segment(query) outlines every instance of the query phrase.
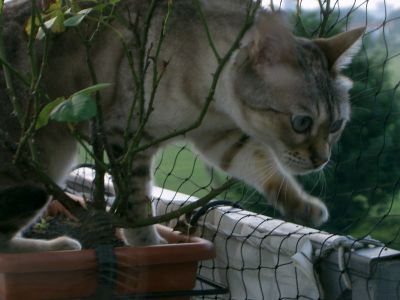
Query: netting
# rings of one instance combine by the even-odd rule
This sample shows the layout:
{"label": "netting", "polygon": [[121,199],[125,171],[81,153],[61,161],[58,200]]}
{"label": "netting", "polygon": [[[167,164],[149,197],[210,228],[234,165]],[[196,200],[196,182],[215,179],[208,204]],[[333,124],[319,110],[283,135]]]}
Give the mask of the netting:
{"label": "netting", "polygon": [[[356,240],[371,239],[373,244],[400,249],[399,195],[400,163],[399,159],[400,131],[400,102],[398,89],[400,82],[400,43],[399,26],[400,10],[397,3],[386,1],[274,1],[266,3],[271,9],[288,11],[296,34],[310,38],[327,36],[360,26],[367,26],[361,50],[350,67],[344,72],[355,82],[351,92],[352,118],[334,152],[331,162],[323,172],[301,179],[309,192],[324,199],[330,210],[330,220],[320,229],[333,234],[353,236]],[[324,294],[317,288],[304,294],[304,285],[298,283],[304,278],[293,267],[293,261],[288,260],[286,254],[277,250],[275,260],[271,262],[264,261],[262,242],[251,251],[246,250],[250,240],[259,233],[258,229],[272,220],[259,217],[252,220],[253,230],[244,234],[236,231],[251,214],[241,213],[233,209],[210,213],[213,219],[214,233],[210,233],[210,224],[204,221],[203,234],[217,243],[221,260],[215,263],[201,265],[200,272],[222,281],[230,287],[233,299],[301,299],[334,298],[333,294]],[[171,145],[161,153],[155,164],[155,181],[158,186],[186,194],[200,196],[222,181],[226,175],[205,165],[196,154],[191,154],[188,145]],[[274,208],[267,205],[265,199],[253,189],[238,182],[233,188],[218,197],[239,203],[246,210],[276,218],[282,218]],[[332,284],[340,286],[338,294],[344,299],[351,298],[351,293],[342,281],[341,276],[337,276]],[[368,286],[363,286],[359,292],[358,299],[378,299],[380,294],[368,293]],[[223,243],[221,239],[219,225],[231,214],[235,216],[231,224],[223,229]],[[292,228],[285,234],[280,235],[282,243],[298,233],[298,229]],[[292,267],[289,277],[291,282],[285,282],[284,269]],[[258,238],[264,240],[274,234],[274,224],[270,231]],[[329,243],[332,235],[327,235],[320,243]],[[376,280],[377,275],[364,273],[366,277],[370,276]],[[398,288],[390,297],[399,296]],[[240,273],[237,278],[229,273]],[[265,280],[270,280],[270,286],[265,285]],[[231,228],[232,232],[226,232],[227,228]]]}
{"label": "netting", "polygon": [[[390,282],[383,272],[359,270],[348,256],[340,267],[340,256],[322,261],[343,244],[347,250],[360,248],[359,241],[374,245],[381,249],[377,256],[381,258],[384,247],[400,249],[400,206],[399,197],[400,163],[398,154],[400,142],[400,104],[398,90],[400,82],[400,36],[399,32],[400,10],[395,2],[375,1],[328,1],[272,1],[264,4],[275,10],[284,10],[293,26],[295,34],[309,38],[328,37],[355,27],[366,26],[367,30],[363,37],[361,50],[345,73],[355,82],[351,92],[352,118],[334,151],[331,161],[324,171],[307,177],[299,178],[310,193],[324,199],[330,211],[330,220],[317,230],[295,225],[278,220],[284,218],[254,189],[238,181],[234,186],[216,198],[238,204],[244,210],[220,206],[211,207],[200,220],[197,231],[202,236],[213,241],[217,248],[217,260],[204,262],[199,267],[199,274],[229,287],[229,295],[203,296],[207,299],[380,299],[381,288],[370,288],[380,280]],[[192,152],[190,144],[174,143],[161,151],[153,163],[155,186],[159,187],[153,191],[155,210],[160,214],[179,208],[204,195],[227,180],[228,175],[204,163],[200,157]],[[317,265],[309,269],[302,259],[293,258],[300,252]],[[353,277],[349,280],[347,272],[359,272],[367,283]],[[318,245],[320,252],[315,258],[309,251],[310,241],[313,246]],[[399,298],[399,284],[395,283],[390,296]],[[344,241],[342,236],[350,236],[354,238]],[[348,281],[353,284],[353,295]]]}
{"label": "netting", "polygon": [[[398,152],[399,148],[399,102],[398,97],[399,75],[399,42],[396,38],[399,19],[399,11],[392,7],[390,2],[386,4],[378,1],[346,3],[341,6],[340,1],[331,2],[329,17],[322,36],[329,36],[347,29],[367,25],[367,31],[363,38],[362,49],[346,72],[348,76],[354,80],[354,87],[351,93],[352,117],[341,140],[335,149],[331,162],[322,173],[303,178],[310,192],[325,199],[330,209],[331,219],[323,228],[330,232],[358,237],[372,236],[395,248],[399,248],[398,234],[399,228],[395,225],[398,221],[397,203],[399,172]],[[205,165],[198,156],[190,152],[190,146],[178,144],[170,146],[161,153],[155,163],[155,182],[157,186],[190,195],[201,196],[224,180],[226,175]],[[308,2],[307,9],[303,8],[300,0],[298,10],[292,11],[296,33],[311,38],[321,36],[321,16],[317,0],[314,7]],[[265,201],[254,190],[238,183],[235,187],[219,197],[239,202],[246,209],[262,214],[276,216],[278,212],[267,206]],[[280,3],[283,10],[294,9],[294,4]],[[277,3],[273,3],[276,10]]]}

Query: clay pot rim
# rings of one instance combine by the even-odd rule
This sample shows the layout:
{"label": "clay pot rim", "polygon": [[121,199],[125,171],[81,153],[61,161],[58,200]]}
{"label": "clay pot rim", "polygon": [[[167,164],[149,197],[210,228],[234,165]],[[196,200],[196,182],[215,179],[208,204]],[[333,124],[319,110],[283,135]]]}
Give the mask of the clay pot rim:
{"label": "clay pot rim", "polygon": [[[117,263],[119,268],[130,267],[143,267],[153,265],[184,263],[215,258],[215,250],[213,245],[210,241],[196,237],[187,237],[178,232],[174,232],[169,228],[161,225],[157,225],[157,229],[161,236],[172,244],[159,245],[144,247],[119,247],[113,248],[117,258]],[[59,251],[32,253],[0,253],[0,271],[3,273],[23,273],[46,272],[73,271],[97,269],[97,263],[95,249],[87,249],[76,251]]]}

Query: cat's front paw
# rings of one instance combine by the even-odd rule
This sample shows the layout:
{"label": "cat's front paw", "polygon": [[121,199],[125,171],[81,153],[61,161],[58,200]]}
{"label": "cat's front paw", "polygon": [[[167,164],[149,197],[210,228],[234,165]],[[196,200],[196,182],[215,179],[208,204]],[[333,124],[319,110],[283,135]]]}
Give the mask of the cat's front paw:
{"label": "cat's front paw", "polygon": [[302,200],[295,210],[291,211],[289,217],[293,222],[309,226],[313,226],[317,227],[321,225],[327,221],[329,217],[329,213],[327,208],[325,204],[319,199],[315,197],[307,195],[308,197]]}
{"label": "cat's front paw", "polygon": [[155,226],[145,226],[147,227],[135,228],[123,229],[122,234],[123,232],[123,237],[124,241],[127,245],[134,246],[146,246],[163,244],[167,244],[167,241],[160,236],[156,230]]}
{"label": "cat's front paw", "polygon": [[319,199],[315,197],[309,197],[306,202],[305,208],[304,211],[305,218],[309,219],[311,224],[318,227],[328,221],[329,217],[329,212],[325,204]]}
{"label": "cat's front paw", "polygon": [[70,250],[81,250],[82,246],[81,245],[77,240],[64,236],[63,236],[48,241],[49,245],[49,249],[47,249],[51,251]]}

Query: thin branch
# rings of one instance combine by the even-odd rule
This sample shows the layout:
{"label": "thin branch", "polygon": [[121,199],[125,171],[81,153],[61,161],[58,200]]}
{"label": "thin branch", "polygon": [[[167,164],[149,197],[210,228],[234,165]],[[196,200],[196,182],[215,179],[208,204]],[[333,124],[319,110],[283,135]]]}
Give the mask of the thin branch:
{"label": "thin branch", "polygon": [[311,35],[308,31],[303,22],[302,16],[301,13],[301,0],[297,0],[296,7],[296,15],[297,21],[306,37],[310,38],[311,36]]}
{"label": "thin branch", "polygon": [[53,181],[42,169],[40,165],[33,161],[29,159],[21,159],[19,164],[22,168],[26,168],[31,171],[39,182],[43,183],[46,187],[48,192],[52,195],[58,200],[73,214],[77,209],[81,209],[80,205],[74,201],[60,188],[58,184]]}
{"label": "thin branch", "polygon": [[182,207],[176,210],[163,215],[151,217],[135,220],[125,220],[118,218],[113,217],[113,223],[118,227],[124,228],[141,227],[169,221],[177,218],[182,215],[189,213],[196,209],[205,205],[212,200],[217,196],[231,187],[237,182],[235,179],[230,179],[221,186],[215,189],[211,190],[208,194],[201,198],[196,201]]}
{"label": "thin branch", "polygon": [[2,65],[2,67],[7,69],[10,73],[11,74],[21,81],[25,86],[29,87],[30,85],[30,81],[21,74],[9,63],[5,60],[5,58],[0,55],[0,65]]}
{"label": "thin branch", "polygon": [[3,16],[4,0],[0,0],[0,56],[0,60],[2,63],[2,67],[5,81],[8,94],[12,104],[15,113],[22,127],[22,104],[18,101],[13,83],[11,74],[10,69],[2,62],[7,62],[5,46],[3,32],[4,25],[3,22]]}
{"label": "thin branch", "polygon": [[[105,134],[103,122],[103,118],[99,92],[96,92],[96,99],[95,101],[97,109],[97,115],[90,121],[91,133],[91,144],[95,158],[96,156],[95,165],[95,171],[93,201],[95,209],[105,210],[106,204],[104,198],[105,189],[104,184],[104,179],[105,171],[102,167],[104,160]],[[86,64],[87,64],[93,85],[98,83],[97,77],[90,54],[91,47],[91,43],[99,31],[100,26],[100,22],[98,22],[96,27],[90,38],[84,41],[84,43],[86,54]]]}
{"label": "thin branch", "polygon": [[144,27],[142,34],[142,36],[138,39],[140,52],[139,61],[140,59],[140,75],[139,79],[140,83],[139,88],[139,124],[141,124],[144,116],[145,94],[145,80],[150,60],[149,58],[152,45],[150,45],[149,49],[146,49],[148,40],[148,36],[150,28],[155,11],[158,1],[156,0],[152,0],[145,18]]}
{"label": "thin branch", "polygon": [[39,22],[44,25],[42,18],[36,7],[35,0],[32,0],[32,6],[31,31],[29,36],[28,49],[28,54],[30,58],[31,68],[32,73],[30,87],[30,92],[31,98],[30,98],[22,121],[23,125],[21,131],[22,135],[19,141],[18,148],[15,156],[14,161],[18,161],[22,150],[27,142],[29,147],[31,156],[34,161],[38,161],[37,152],[31,138],[35,132],[36,128],[36,122],[40,111],[39,110],[42,94],[39,89],[47,63],[49,51],[49,47],[48,32],[44,38],[44,50],[41,63],[39,70],[37,70],[36,63],[36,53],[34,49],[35,35],[36,28],[35,24],[36,16],[40,20]]}
{"label": "thin branch", "polygon": [[[122,191],[121,182],[121,176],[120,167],[117,163],[112,150],[108,142],[104,124],[104,121],[100,97],[100,93],[97,91],[96,96],[97,116],[91,121],[92,129],[92,140],[93,156],[96,157],[95,162],[95,168],[96,172],[95,179],[95,193],[93,197],[94,198],[95,206],[98,209],[104,210],[106,204],[104,200],[104,177],[106,169],[103,167],[107,164],[104,163],[104,151],[106,152],[108,157],[110,170],[113,176],[113,181],[117,191]],[[97,78],[94,66],[90,56],[90,50],[92,43],[100,31],[103,27],[112,28],[113,32],[118,31],[112,26],[110,26],[109,21],[113,19],[109,16],[113,16],[115,12],[115,5],[113,5],[111,10],[107,16],[102,15],[96,22],[96,28],[87,40],[84,41],[86,52],[87,63],[93,84],[97,84]],[[117,34],[125,48],[126,44],[121,34]]]}
{"label": "thin branch", "polygon": [[207,20],[204,14],[199,0],[196,0],[196,6],[198,11],[205,30],[207,37],[209,45],[211,48],[213,52],[216,59],[217,59],[218,63],[221,61],[221,57],[218,52],[214,43],[209,29]]}
{"label": "thin branch", "polygon": [[145,126],[147,123],[153,110],[153,106],[157,90],[160,82],[167,68],[168,62],[163,62],[163,67],[159,73],[158,67],[159,61],[159,57],[161,53],[161,49],[166,35],[166,30],[168,22],[172,7],[168,3],[168,8],[166,16],[164,18],[162,27],[160,33],[156,48],[154,57],[151,58],[153,66],[152,89],[150,96],[149,103],[147,107],[146,112],[143,118],[140,123],[139,128],[137,129],[133,138],[125,137],[130,139],[130,143],[136,147],[140,143],[143,133]]}
{"label": "thin branch", "polygon": [[127,152],[122,159],[120,163],[124,163],[131,155],[147,149],[162,142],[178,136],[183,135],[188,132],[200,126],[204,118],[213,99],[220,76],[225,66],[231,57],[234,52],[239,48],[240,42],[244,35],[247,31],[253,24],[255,14],[260,6],[260,1],[257,1],[254,8],[250,5],[249,5],[244,24],[236,38],[230,48],[221,60],[217,67],[217,68],[213,75],[213,79],[204,105],[199,115],[194,123],[187,127],[173,132],[157,139],[156,139],[149,143],[138,147],[137,148],[135,144],[131,143]]}
{"label": "thin branch", "polygon": [[318,0],[318,1],[320,8],[320,12],[322,16],[322,20],[319,33],[319,36],[322,37],[325,35],[326,28],[328,23],[328,20],[332,11],[330,7],[330,0],[326,0],[325,8],[322,2],[324,0]]}
{"label": "thin branch", "polygon": [[93,161],[97,161],[97,165],[102,167],[101,168],[106,172],[109,171],[108,165],[98,159],[87,145],[86,143],[88,142],[87,140],[88,138],[85,139],[85,138],[81,136],[81,134],[76,128],[69,124],[69,129],[74,138],[75,138],[80,145],[85,151],[93,160]]}

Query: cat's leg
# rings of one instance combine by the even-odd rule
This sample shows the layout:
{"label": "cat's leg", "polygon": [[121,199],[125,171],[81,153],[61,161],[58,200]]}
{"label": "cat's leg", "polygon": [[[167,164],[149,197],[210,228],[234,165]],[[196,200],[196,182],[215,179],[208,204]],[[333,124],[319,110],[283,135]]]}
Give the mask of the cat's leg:
{"label": "cat's leg", "polygon": [[200,143],[196,141],[196,147],[209,163],[222,169],[234,177],[241,179],[254,187],[259,191],[264,194],[270,203],[291,220],[298,223],[317,226],[327,221],[328,217],[328,211],[325,205],[321,200],[306,193],[293,177],[281,167],[274,154],[269,148],[256,142],[250,138],[237,131],[230,131],[203,138]]}
{"label": "cat's leg", "polygon": [[[126,176],[125,186],[128,197],[125,201],[122,214],[131,220],[136,220],[146,218],[153,215],[151,200],[151,160],[157,149],[150,148],[135,154],[130,170]],[[164,243],[164,241],[159,235],[154,225],[137,228],[128,228],[122,229],[122,235],[125,243],[132,246],[143,246]],[[107,134],[109,144],[113,153],[114,157],[121,157],[124,153],[124,131],[117,126],[110,128]],[[114,121],[109,123],[119,124],[119,122]]]}
{"label": "cat's leg", "polygon": [[67,250],[76,250],[81,249],[81,245],[75,240],[64,236],[51,240],[41,240],[18,237],[14,237],[23,227],[30,224],[40,213],[46,206],[48,197],[46,192],[39,187],[32,185],[21,185],[7,188],[0,190],[0,252],[33,252],[44,251]]}
{"label": "cat's leg", "polygon": [[[154,153],[150,150],[141,152],[135,155],[132,167],[131,174],[129,174],[129,195],[126,204],[126,211],[125,215],[132,220],[142,219],[153,215],[151,200],[151,194],[150,190],[151,186],[151,160]],[[136,246],[142,246],[159,244],[164,242],[157,232],[155,226],[144,226],[146,227],[134,228],[127,228],[122,231],[125,242],[129,245]]]}
{"label": "cat's leg", "polygon": [[80,250],[81,246],[79,242],[71,238],[64,236],[63,236],[50,240],[45,240],[16,237],[12,238],[8,243],[6,243],[2,249],[0,249],[1,252],[13,252],[11,253],[20,252],[40,252],[49,251],[72,250]]}

